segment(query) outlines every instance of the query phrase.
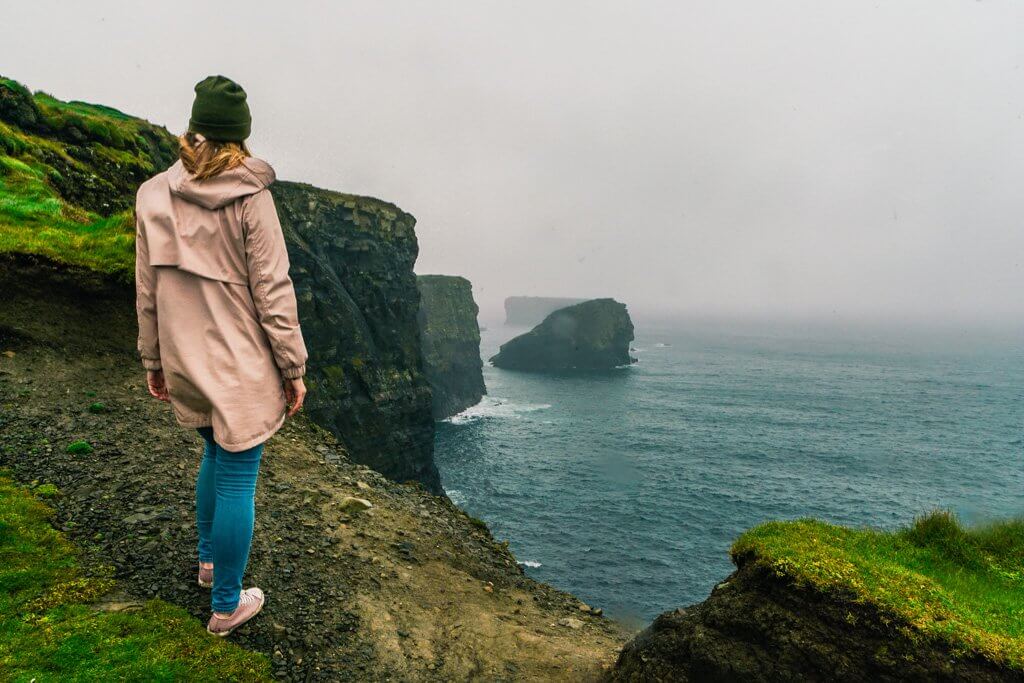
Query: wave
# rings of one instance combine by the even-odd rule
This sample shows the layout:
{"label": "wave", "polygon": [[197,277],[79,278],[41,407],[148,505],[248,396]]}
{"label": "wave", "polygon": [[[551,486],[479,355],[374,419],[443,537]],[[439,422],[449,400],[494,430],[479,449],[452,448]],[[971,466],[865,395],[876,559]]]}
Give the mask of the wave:
{"label": "wave", "polygon": [[446,489],[445,492],[448,497],[452,502],[452,503],[461,508],[465,503],[467,499],[465,495],[461,490],[455,489]]}
{"label": "wave", "polygon": [[542,566],[542,563],[538,561],[528,560],[523,560],[516,563],[530,568],[537,568]]}
{"label": "wave", "polygon": [[505,418],[521,419],[524,414],[551,408],[551,404],[544,404],[514,403],[501,397],[485,396],[479,403],[454,416],[444,420],[454,425],[465,424],[484,419],[496,418],[507,419]]}

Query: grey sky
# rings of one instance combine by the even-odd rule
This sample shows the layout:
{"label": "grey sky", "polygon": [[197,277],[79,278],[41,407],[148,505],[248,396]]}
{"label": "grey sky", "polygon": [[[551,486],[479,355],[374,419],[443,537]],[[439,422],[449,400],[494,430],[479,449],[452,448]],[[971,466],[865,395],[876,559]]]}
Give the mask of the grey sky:
{"label": "grey sky", "polygon": [[617,297],[639,311],[866,315],[1019,316],[1024,310],[1024,229],[1024,92],[1021,68],[1024,3],[1014,0],[599,2],[367,2],[191,3],[19,2],[5,8],[0,72],[58,97],[106,103],[180,131],[187,121],[194,82],[220,72],[246,87],[255,119],[251,148],[276,166],[280,177],[388,199],[417,216],[421,253],[416,271],[466,275],[486,313],[511,294]]}

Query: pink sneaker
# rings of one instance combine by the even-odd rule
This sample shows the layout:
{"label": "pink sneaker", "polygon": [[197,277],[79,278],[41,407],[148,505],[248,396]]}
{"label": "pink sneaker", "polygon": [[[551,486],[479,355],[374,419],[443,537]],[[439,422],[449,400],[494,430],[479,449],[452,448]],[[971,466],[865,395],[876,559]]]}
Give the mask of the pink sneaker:
{"label": "pink sneaker", "polygon": [[228,616],[219,616],[215,612],[211,617],[206,628],[208,632],[219,637],[223,637],[228,635],[258,614],[261,610],[265,603],[265,597],[261,589],[254,587],[241,591],[238,607]]}
{"label": "pink sneaker", "polygon": [[207,588],[212,588],[213,582],[213,567],[203,567],[201,562],[200,563],[197,582],[200,587]]}

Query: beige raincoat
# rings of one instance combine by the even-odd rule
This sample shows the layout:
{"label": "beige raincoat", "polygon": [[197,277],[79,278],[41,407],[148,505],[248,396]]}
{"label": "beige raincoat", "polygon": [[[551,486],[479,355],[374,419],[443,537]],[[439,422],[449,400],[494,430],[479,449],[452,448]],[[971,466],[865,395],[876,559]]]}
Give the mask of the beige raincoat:
{"label": "beige raincoat", "polygon": [[179,162],[142,184],[137,193],[136,214],[138,349],[145,369],[162,369],[177,423],[186,427],[212,426],[216,442],[229,451],[242,451],[265,441],[283,424],[286,408],[282,379],[304,376],[307,354],[300,328],[285,242],[269,187],[276,177],[269,163],[250,157],[243,164],[204,181],[195,181]]}

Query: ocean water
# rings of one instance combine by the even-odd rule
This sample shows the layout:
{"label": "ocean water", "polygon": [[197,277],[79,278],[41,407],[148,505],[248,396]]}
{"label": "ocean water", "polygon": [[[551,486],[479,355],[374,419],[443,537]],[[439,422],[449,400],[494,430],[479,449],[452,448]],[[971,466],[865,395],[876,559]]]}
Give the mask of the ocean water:
{"label": "ocean water", "polygon": [[[812,516],[843,524],[892,528],[934,508],[951,509],[969,523],[1024,513],[1024,335],[1011,331],[985,333],[952,327],[913,329],[797,323],[771,325],[693,321],[663,322],[637,321],[635,366],[600,373],[540,375],[484,367],[489,396],[479,405],[438,426],[435,453],[446,491],[466,511],[487,521],[497,538],[506,540],[529,576],[569,591],[625,622],[644,622],[666,609],[698,602],[732,570],[727,551],[738,533],[764,520]],[[493,324],[483,333],[482,352],[486,360],[503,342],[524,330]]]}

